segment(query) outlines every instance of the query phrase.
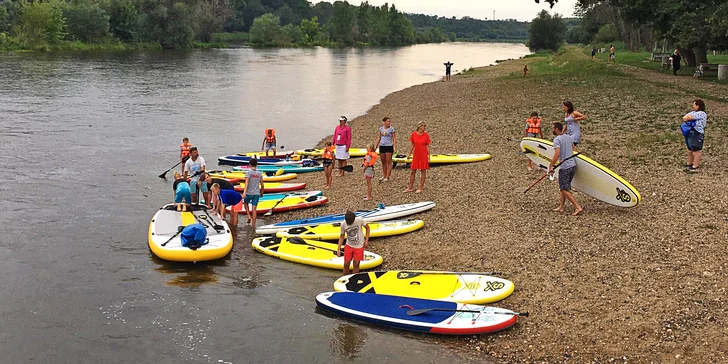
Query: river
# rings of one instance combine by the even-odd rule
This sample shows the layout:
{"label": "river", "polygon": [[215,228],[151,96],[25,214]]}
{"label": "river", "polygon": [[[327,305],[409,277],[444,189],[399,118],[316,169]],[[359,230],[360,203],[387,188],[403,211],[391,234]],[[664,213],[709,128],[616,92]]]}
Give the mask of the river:
{"label": "river", "polygon": [[339,273],[280,261],[254,252],[245,229],[237,230],[232,254],[223,260],[205,264],[174,264],[151,257],[146,240],[149,221],[157,209],[172,198],[170,184],[156,177],[176,162],[177,146],[186,135],[212,166],[216,166],[216,156],[260,148],[265,127],[275,127],[280,144],[289,149],[310,147],[334,130],[339,114],[352,118],[363,113],[390,92],[443,77],[445,61],[455,62],[454,71],[528,54],[527,47],[512,44],[454,43],[392,48],[335,49],[256,49],[244,48],[185,51],[94,52],[84,53],[0,53],[0,149],[4,173],[0,189],[0,362],[79,363],[98,362],[133,363],[374,362],[431,362],[458,361],[464,354],[453,340],[384,329],[323,314],[315,310],[314,295],[330,289]]}

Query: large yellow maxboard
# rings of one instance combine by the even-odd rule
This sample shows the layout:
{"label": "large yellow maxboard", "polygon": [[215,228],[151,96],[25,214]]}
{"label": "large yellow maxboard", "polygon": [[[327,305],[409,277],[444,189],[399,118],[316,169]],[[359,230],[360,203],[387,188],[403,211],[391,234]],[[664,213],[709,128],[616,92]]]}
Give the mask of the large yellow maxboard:
{"label": "large yellow maxboard", "polygon": [[408,270],[406,271],[379,271],[354,274],[341,277],[334,282],[334,291],[348,291],[364,293],[383,294],[414,298],[442,300],[468,304],[483,304],[499,301],[511,295],[515,288],[512,281],[479,273],[431,271]]}
{"label": "large yellow maxboard", "polygon": [[[311,240],[338,240],[340,236],[341,223],[333,223],[329,224],[314,225],[298,227],[287,230],[277,232],[275,236],[282,237],[299,237]],[[424,220],[396,220],[392,221],[385,221],[368,223],[370,230],[370,238],[384,237],[398,235],[418,230],[424,226]]]}
{"label": "large yellow maxboard", "polygon": [[[442,164],[465,163],[484,161],[491,158],[491,154],[430,154],[430,164]],[[391,159],[395,163],[412,163],[412,158],[402,154],[397,154]]]}
{"label": "large yellow maxboard", "polygon": [[[148,238],[148,245],[153,254],[162,259],[172,261],[189,262],[208,261],[223,258],[229,253],[233,245],[233,237],[226,222],[210,212],[206,212],[204,205],[190,205],[191,212],[177,212],[173,204],[168,204],[161,208],[153,217],[149,225]],[[207,233],[208,243],[195,250],[182,246],[180,235],[173,237],[178,231],[179,227],[183,227],[192,224],[198,223],[200,221],[207,225]],[[212,227],[216,225],[223,226],[217,231]]]}
{"label": "large yellow maxboard", "polygon": [[[209,173],[212,178],[218,178],[237,179],[244,182],[246,178],[246,171],[214,171]],[[289,180],[297,178],[297,173],[285,173],[280,175],[268,175],[264,174],[263,179],[264,182],[280,182]]]}
{"label": "large yellow maxboard", "polygon": [[[611,170],[582,154],[571,159],[576,161],[576,171],[571,185],[578,191],[604,202],[621,207],[635,207],[641,200],[641,196],[635,187]],[[540,169],[547,171],[555,150],[551,141],[527,137],[521,141],[520,146],[525,155]],[[555,177],[558,177],[559,167],[555,172]]]}
{"label": "large yellow maxboard", "polygon": [[[332,269],[343,269],[344,260],[342,247],[340,256],[337,257],[336,252],[337,244],[323,241],[307,240],[299,238],[261,237],[253,240],[252,245],[256,250],[270,256],[297,263]],[[382,264],[383,260],[380,255],[368,251],[364,251],[364,259],[360,264],[360,269],[370,269]]]}
{"label": "large yellow maxboard", "polygon": [[[302,156],[317,157],[321,157],[324,149],[320,149],[307,149],[297,150],[296,153]],[[367,152],[367,148],[350,148],[349,153],[350,157],[364,157]]]}

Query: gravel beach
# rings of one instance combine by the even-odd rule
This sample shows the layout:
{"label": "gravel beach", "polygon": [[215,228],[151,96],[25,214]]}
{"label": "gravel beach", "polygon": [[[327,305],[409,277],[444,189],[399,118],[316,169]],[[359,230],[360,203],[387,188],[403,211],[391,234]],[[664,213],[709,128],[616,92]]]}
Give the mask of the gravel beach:
{"label": "gravel beach", "polygon": [[[432,141],[431,153],[492,153],[492,160],[472,164],[432,166],[423,194],[401,193],[407,186],[409,169],[398,165],[388,183],[377,183],[382,168],[378,160],[372,201],[364,201],[366,186],[358,158],[351,160],[357,170],[345,177],[334,177],[333,188],[324,192],[330,199],[328,206],[285,215],[285,220],[344,211],[374,208],[377,203],[394,204],[433,200],[437,208],[414,217],[426,220],[423,230],[402,236],[372,240],[369,249],[384,256],[383,269],[429,269],[484,272],[496,271],[517,285],[513,295],[495,306],[532,313],[512,328],[497,334],[444,340],[445,345],[462,345],[475,357],[493,357],[508,362],[728,362],[728,238],[728,166],[727,159],[728,85],[663,74],[619,65],[594,64],[580,49],[570,48],[565,54],[509,61],[456,75],[448,82],[432,82],[392,93],[362,116],[352,120],[354,148],[374,142],[382,117],[391,116],[402,154],[409,149],[408,137],[419,121],[426,121]],[[532,110],[544,117],[544,135],[550,135],[550,123],[562,120],[561,101],[568,99],[589,118],[581,126],[584,142],[579,150],[630,181],[642,195],[642,203],[631,210],[614,207],[577,192],[576,197],[585,210],[579,217],[551,212],[558,202],[558,184],[546,179],[526,194],[522,192],[543,173],[527,170],[527,158],[518,152],[525,122]],[[677,126],[695,98],[705,98],[709,117],[701,173],[689,174],[682,169],[687,153]],[[324,186],[324,174],[315,173],[298,176],[313,190]],[[526,78],[520,76],[526,62],[532,71]],[[331,132],[338,123],[331,119]]]}

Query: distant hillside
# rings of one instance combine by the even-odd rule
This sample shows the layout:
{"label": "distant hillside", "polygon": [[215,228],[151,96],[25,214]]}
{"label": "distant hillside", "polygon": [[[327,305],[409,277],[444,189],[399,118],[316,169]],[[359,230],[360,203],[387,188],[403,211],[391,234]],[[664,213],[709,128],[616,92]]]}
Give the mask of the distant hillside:
{"label": "distant hillside", "polygon": [[529,22],[523,22],[511,19],[491,21],[465,17],[458,19],[454,17],[449,18],[438,16],[432,16],[421,14],[404,14],[412,21],[414,28],[418,31],[425,31],[430,29],[439,27],[443,33],[448,34],[454,33],[456,39],[461,40],[479,41],[496,40],[507,41],[524,40],[528,39]]}

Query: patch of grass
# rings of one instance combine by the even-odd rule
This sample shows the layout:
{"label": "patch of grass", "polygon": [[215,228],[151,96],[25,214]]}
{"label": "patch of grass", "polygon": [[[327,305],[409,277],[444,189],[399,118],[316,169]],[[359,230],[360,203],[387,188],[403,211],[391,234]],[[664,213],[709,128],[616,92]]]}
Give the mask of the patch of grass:
{"label": "patch of grass", "polygon": [[712,230],[719,230],[718,226],[714,224],[704,224],[700,226],[702,228]]}
{"label": "patch of grass", "polygon": [[658,145],[671,144],[680,142],[683,138],[677,130],[673,131],[665,131],[661,133],[656,134],[640,133],[636,133],[635,136],[631,137],[628,144],[638,147],[643,147],[648,148],[652,146]]}

